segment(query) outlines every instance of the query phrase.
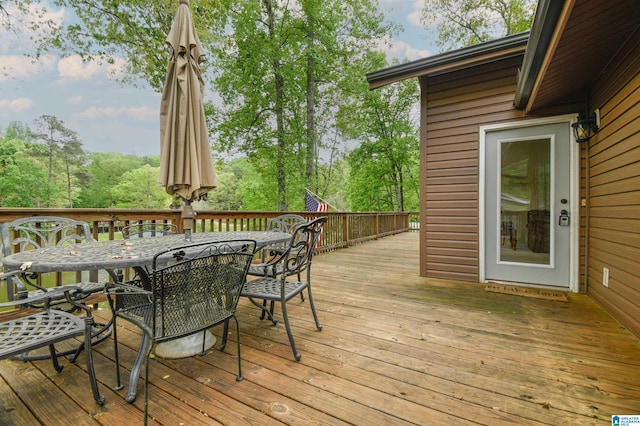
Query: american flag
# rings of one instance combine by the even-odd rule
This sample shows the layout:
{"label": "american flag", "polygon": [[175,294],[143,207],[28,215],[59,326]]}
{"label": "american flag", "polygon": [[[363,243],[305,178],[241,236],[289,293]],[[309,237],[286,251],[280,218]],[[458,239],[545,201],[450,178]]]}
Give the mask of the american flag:
{"label": "american flag", "polygon": [[310,191],[306,191],[306,211],[321,212],[327,212],[328,210],[328,203],[326,203],[320,202],[313,197],[309,192]]}

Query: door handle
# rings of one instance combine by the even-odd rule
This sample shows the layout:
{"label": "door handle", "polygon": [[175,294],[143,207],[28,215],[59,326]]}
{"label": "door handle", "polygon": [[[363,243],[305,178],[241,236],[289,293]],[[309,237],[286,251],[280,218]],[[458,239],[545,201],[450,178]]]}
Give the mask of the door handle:
{"label": "door handle", "polygon": [[570,222],[570,218],[568,212],[568,211],[563,209],[560,213],[558,225],[561,226],[569,226]]}

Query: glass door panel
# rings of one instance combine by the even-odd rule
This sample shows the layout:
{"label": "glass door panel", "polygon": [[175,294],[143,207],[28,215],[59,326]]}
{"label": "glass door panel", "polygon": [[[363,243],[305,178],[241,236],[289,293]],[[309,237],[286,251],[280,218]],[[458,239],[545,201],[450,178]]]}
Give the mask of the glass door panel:
{"label": "glass door panel", "polygon": [[500,225],[500,234],[499,239],[500,243],[499,262],[511,262],[549,265],[551,260],[550,252],[552,233],[550,222],[552,177],[551,170],[551,140],[547,138],[539,139],[508,141],[501,141],[500,146]]}

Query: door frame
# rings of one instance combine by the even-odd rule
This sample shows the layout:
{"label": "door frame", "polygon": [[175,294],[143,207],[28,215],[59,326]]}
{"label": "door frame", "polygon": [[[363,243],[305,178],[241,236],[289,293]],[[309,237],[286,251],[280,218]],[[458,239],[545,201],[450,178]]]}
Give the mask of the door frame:
{"label": "door frame", "polygon": [[[506,130],[553,124],[566,123],[569,128],[576,120],[576,114],[565,115],[487,125],[479,127],[479,252],[479,282],[487,282],[485,267],[485,207],[485,177],[486,165],[485,161],[486,153],[486,133],[493,131]],[[579,165],[579,144],[575,142],[575,137],[571,130],[569,139],[570,147],[570,183],[570,196],[569,204],[573,219],[570,223],[569,283],[567,290],[574,292],[579,292],[579,241],[580,217],[579,196],[580,192]],[[536,284],[520,283],[538,287],[545,287]]]}

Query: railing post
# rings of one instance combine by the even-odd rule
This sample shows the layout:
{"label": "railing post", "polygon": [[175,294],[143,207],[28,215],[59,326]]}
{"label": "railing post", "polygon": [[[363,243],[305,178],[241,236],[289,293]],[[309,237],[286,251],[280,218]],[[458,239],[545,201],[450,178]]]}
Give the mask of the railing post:
{"label": "railing post", "polygon": [[349,238],[349,221],[350,215],[346,212],[343,218],[343,238],[347,247],[351,246],[350,245]]}

